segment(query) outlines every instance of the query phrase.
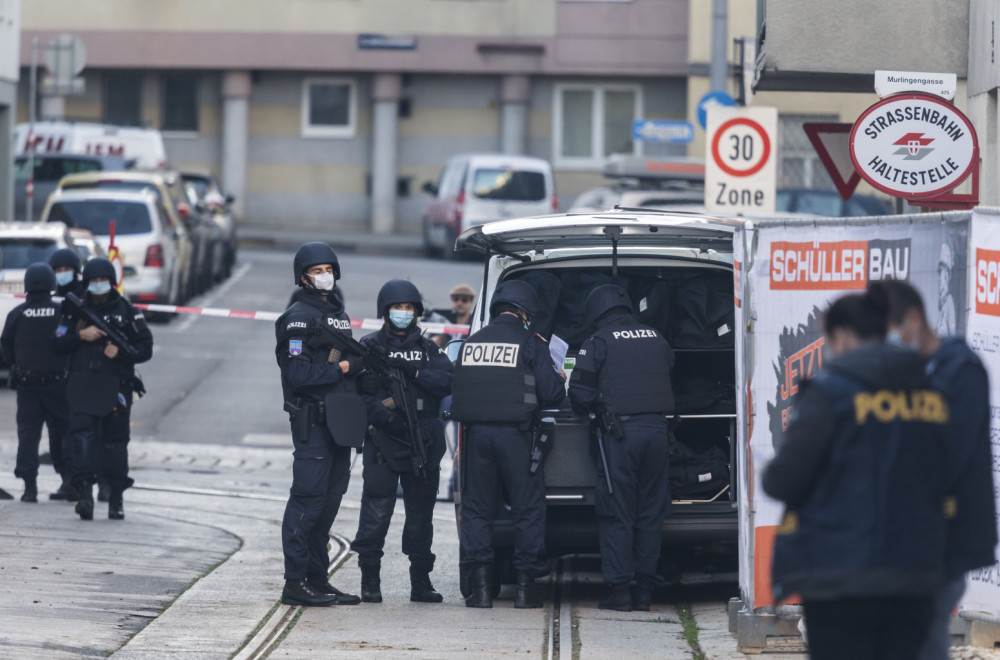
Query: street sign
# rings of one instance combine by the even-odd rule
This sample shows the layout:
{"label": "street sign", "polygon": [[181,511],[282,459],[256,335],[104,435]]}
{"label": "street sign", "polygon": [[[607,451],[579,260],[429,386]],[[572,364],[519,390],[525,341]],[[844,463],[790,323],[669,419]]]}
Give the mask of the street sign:
{"label": "street sign", "polygon": [[43,95],[58,95],[81,94],[85,88],[84,79],[77,77],[86,66],[86,51],[82,41],[73,35],[69,34],[61,34],[50,40],[42,49],[42,57],[45,63],[48,75],[43,79],[41,91]]}
{"label": "street sign", "polygon": [[940,97],[924,93],[904,93],[889,97],[869,107],[855,122],[850,135],[850,152],[854,166],[861,176],[875,188],[890,195],[911,199],[930,198],[952,190],[968,177],[978,160],[978,142],[975,130],[970,121],[959,111]]}
{"label": "street sign", "polygon": [[838,192],[844,200],[849,199],[860,182],[861,177],[855,169],[850,155],[849,142],[850,133],[853,125],[848,123],[803,123],[803,129],[836,187]]}
{"label": "street sign", "polygon": [[708,154],[706,161],[705,207],[709,212],[729,215],[773,213],[775,207],[775,190],[777,147],[777,109],[764,107],[732,108],[717,106],[709,108],[707,114]]}
{"label": "street sign", "polygon": [[697,113],[699,125],[706,130],[707,122],[707,117],[706,113],[709,108],[718,106],[729,107],[735,106],[735,101],[732,96],[723,91],[711,91],[702,96],[697,105]]}
{"label": "street sign", "polygon": [[633,139],[637,141],[675,143],[689,143],[693,141],[694,135],[694,127],[690,122],[684,121],[652,120],[634,120],[633,125]]}
{"label": "street sign", "polygon": [[875,90],[880,98],[903,92],[922,92],[942,97],[950,101],[954,99],[957,83],[957,75],[953,73],[925,73],[875,70]]}

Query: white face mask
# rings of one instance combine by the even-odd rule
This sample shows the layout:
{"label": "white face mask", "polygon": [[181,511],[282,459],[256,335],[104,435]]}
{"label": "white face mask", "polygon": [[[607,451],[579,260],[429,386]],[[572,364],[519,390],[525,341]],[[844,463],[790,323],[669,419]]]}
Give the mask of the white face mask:
{"label": "white face mask", "polygon": [[108,294],[111,290],[111,284],[107,281],[103,281],[99,282],[92,282],[88,284],[88,291],[95,295],[103,295]]}
{"label": "white face mask", "polygon": [[315,288],[325,291],[330,291],[334,288],[335,282],[333,273],[322,273],[317,275],[311,276],[313,280]]}
{"label": "white face mask", "polygon": [[913,350],[917,349],[917,341],[908,342],[904,342],[900,331],[898,329],[889,331],[886,336],[886,342],[889,344]]}
{"label": "white face mask", "polygon": [[59,286],[63,286],[67,285],[73,280],[75,275],[73,271],[63,271],[56,274],[56,280]]}

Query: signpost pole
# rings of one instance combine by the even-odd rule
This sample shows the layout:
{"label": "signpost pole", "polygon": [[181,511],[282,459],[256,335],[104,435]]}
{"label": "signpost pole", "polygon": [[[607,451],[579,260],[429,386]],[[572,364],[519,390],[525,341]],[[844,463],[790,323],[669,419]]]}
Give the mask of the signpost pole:
{"label": "signpost pole", "polygon": [[26,147],[28,156],[28,177],[26,187],[26,214],[25,221],[29,222],[33,221],[33,197],[35,141],[34,128],[36,109],[37,81],[37,58],[38,54],[37,37],[32,37],[30,52],[29,97],[29,124]]}

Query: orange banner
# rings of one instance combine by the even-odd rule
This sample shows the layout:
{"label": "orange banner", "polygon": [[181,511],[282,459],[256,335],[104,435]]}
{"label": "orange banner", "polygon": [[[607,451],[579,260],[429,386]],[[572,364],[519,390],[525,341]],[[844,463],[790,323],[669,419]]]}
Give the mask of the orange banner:
{"label": "orange banner", "polygon": [[779,241],[771,243],[770,276],[770,290],[842,290],[865,289],[868,279],[868,241],[808,242],[793,242]]}
{"label": "orange banner", "polygon": [[1000,316],[1000,251],[976,248],[976,267],[975,271],[976,285],[976,313]]}

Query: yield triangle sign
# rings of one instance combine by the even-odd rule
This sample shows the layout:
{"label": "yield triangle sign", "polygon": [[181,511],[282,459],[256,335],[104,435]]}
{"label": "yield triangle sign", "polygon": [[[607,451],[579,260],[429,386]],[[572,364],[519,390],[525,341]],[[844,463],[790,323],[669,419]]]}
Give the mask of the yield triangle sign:
{"label": "yield triangle sign", "polygon": [[819,157],[834,183],[838,192],[844,200],[850,199],[862,177],[856,172],[851,159],[849,145],[850,134],[853,124],[847,123],[804,123],[803,128]]}

